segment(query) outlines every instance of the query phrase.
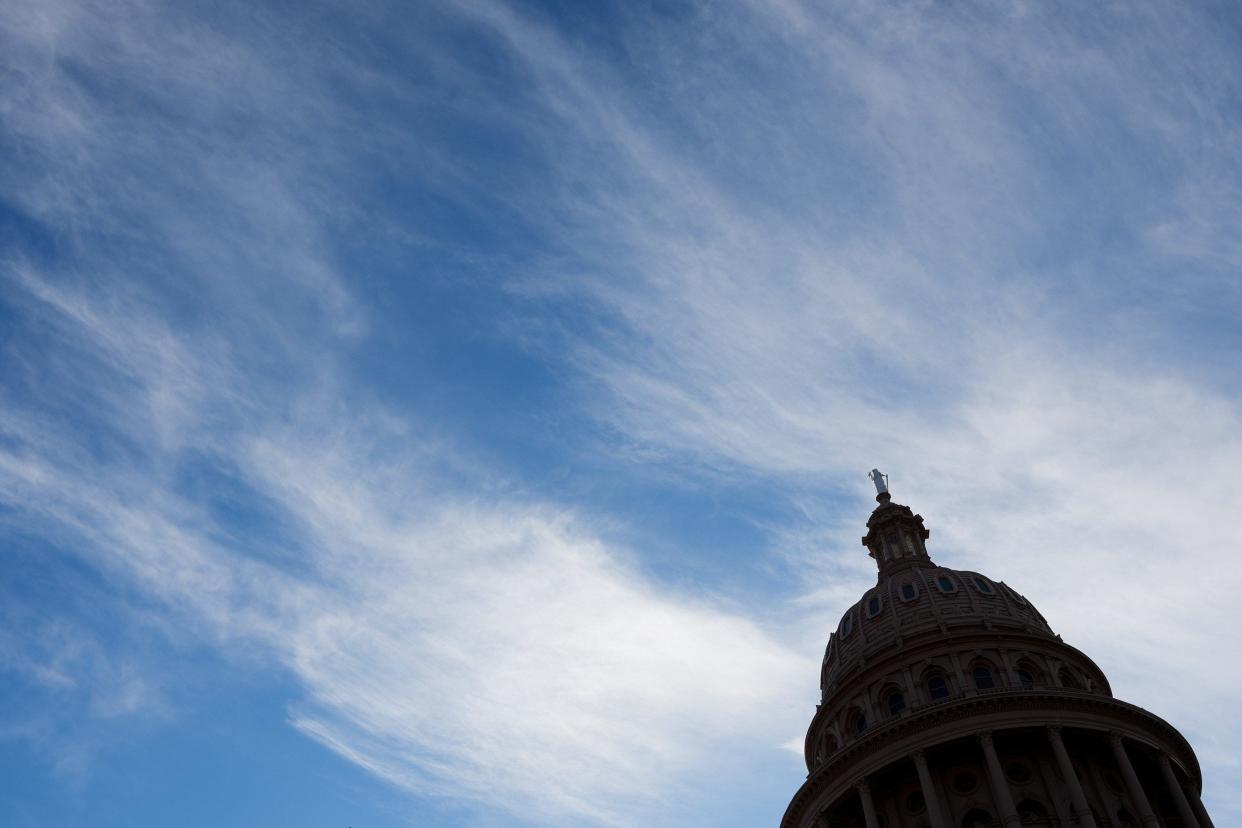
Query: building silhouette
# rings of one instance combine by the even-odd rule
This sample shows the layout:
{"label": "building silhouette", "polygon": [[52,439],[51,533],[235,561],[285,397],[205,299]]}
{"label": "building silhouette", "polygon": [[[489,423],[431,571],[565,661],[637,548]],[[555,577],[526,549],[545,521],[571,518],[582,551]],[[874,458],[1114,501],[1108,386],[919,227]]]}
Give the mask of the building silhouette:
{"label": "building silhouette", "polygon": [[844,616],[829,640],[821,673],[822,698],[807,733],[804,750],[809,775],[787,808],[781,828],[1018,828],[1022,826],[1084,826],[1088,828],[1213,828],[1200,798],[1201,772],[1192,748],[1175,728],[1151,712],[1114,698],[1106,676],[1087,655],[1062,641],[1035,607],[1015,590],[982,574],[939,567],[928,556],[923,518],[891,500],[885,476],[872,472],[879,493],[862,542],[878,565],[878,581]]}

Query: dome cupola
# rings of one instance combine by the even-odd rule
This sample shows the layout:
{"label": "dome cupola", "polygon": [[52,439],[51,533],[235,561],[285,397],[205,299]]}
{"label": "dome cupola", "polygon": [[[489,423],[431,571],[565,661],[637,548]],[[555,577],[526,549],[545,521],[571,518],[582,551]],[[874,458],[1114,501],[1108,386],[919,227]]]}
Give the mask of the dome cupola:
{"label": "dome cupola", "polygon": [[909,507],[892,502],[886,475],[875,469],[869,475],[876,486],[879,505],[873,512],[867,522],[868,533],[862,539],[862,543],[876,561],[881,578],[912,566],[932,564],[924,543],[930,536],[929,530],[924,527],[923,516],[914,514]]}

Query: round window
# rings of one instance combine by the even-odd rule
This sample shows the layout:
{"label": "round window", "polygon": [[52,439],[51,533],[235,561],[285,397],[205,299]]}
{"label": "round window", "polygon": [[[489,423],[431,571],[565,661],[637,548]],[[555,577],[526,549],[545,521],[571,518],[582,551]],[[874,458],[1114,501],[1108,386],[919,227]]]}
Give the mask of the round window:
{"label": "round window", "polygon": [[1005,769],[1006,776],[1012,781],[1018,784],[1024,784],[1030,780],[1032,776],[1032,771],[1026,763],[1014,761],[1007,765]]}
{"label": "round window", "polygon": [[955,775],[952,780],[952,786],[955,792],[961,795],[967,795],[973,792],[978,786],[978,778],[972,771],[962,771]]}

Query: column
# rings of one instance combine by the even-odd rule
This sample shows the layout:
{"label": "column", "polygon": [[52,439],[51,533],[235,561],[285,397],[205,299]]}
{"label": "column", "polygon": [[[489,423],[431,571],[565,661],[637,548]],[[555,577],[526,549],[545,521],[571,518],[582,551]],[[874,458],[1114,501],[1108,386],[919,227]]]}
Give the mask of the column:
{"label": "column", "polygon": [[956,652],[950,652],[950,659],[953,665],[955,673],[954,677],[956,689],[958,695],[965,695],[968,691],[973,691],[974,687],[971,677],[966,674],[963,669],[961,660]]}
{"label": "column", "polygon": [[[947,824],[944,819],[941,810],[939,797],[932,780],[924,752],[920,750],[913,753],[913,759],[915,763],[921,787],[932,828],[947,828]],[[1096,828],[1093,824],[1090,828]]]}
{"label": "column", "polygon": [[1062,794],[1062,790],[1065,786],[1059,785],[1057,779],[1052,772],[1051,768],[1042,755],[1031,756],[1036,765],[1036,769],[1045,789],[1049,794],[1055,817],[1059,821],[1054,825],[1067,826],[1074,826],[1075,820],[1071,807]]}
{"label": "column", "polygon": [[1161,772],[1173,798],[1180,817],[1185,828],[1199,828],[1198,822],[1182,787],[1177,778],[1167,754],[1161,752],[1158,760]]}
{"label": "column", "polygon": [[903,668],[903,673],[906,679],[907,687],[907,707],[912,709],[921,706],[929,701],[926,694],[926,689],[919,683],[915,679],[910,667],[908,665]]}
{"label": "column", "polygon": [[1097,828],[1095,821],[1088,804],[1079,779],[1061,738],[1061,726],[1048,726],[1047,731],[1051,745],[1061,773],[1070,792],[1074,809],[1079,825],[1085,828]]}
{"label": "column", "polygon": [[865,820],[866,828],[879,828],[879,823],[877,818],[874,804],[869,784],[865,778],[856,785],[861,801]]}
{"label": "column", "polygon": [[983,731],[978,737],[984,756],[995,805],[1005,826],[1020,826],[1021,823],[1010,790],[994,747],[992,731]]}
{"label": "column", "polygon": [[1003,684],[1005,687],[1012,688],[1019,686],[1016,668],[1013,662],[1012,654],[1007,650],[1001,649],[1000,654],[1001,663],[1004,673],[1004,679]]}
{"label": "column", "polygon": [[1117,763],[1120,769],[1132,802],[1139,811],[1139,818],[1141,823],[1148,828],[1159,828],[1159,823],[1143,790],[1125,749],[1121,735],[1113,732],[1110,737],[1113,752]]}
{"label": "column", "polygon": [[1197,816],[1200,828],[1214,828],[1213,823],[1202,802],[1200,797],[1192,791],[1190,795],[1191,805]]}
{"label": "column", "polygon": [[867,687],[864,692],[862,697],[863,705],[863,709],[867,718],[868,730],[877,726],[883,722],[872,702],[872,687]]}

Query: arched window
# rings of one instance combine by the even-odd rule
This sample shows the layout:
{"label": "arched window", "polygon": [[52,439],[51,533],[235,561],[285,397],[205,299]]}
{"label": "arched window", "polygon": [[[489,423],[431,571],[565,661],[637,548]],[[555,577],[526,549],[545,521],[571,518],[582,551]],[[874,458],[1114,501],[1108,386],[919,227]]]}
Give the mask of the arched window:
{"label": "arched window", "polygon": [[949,689],[945,677],[942,673],[936,672],[930,675],[927,680],[927,687],[929,698],[933,700],[943,699],[949,697]]}
{"label": "arched window", "polygon": [[1036,683],[1042,681],[1042,677],[1038,669],[1029,660],[1023,660],[1018,663],[1016,673],[1020,686],[1024,689],[1028,690],[1032,689]]}
{"label": "arched window", "polygon": [[1058,677],[1061,684],[1065,689],[1078,690],[1082,689],[1081,684],[1075,675],[1068,669],[1063,668],[1058,672]]}
{"label": "arched window", "polygon": [[973,678],[976,689],[983,690],[992,689],[996,686],[991,668],[985,664],[978,664],[973,669]]}
{"label": "arched window", "polygon": [[973,581],[977,589],[982,593],[990,595],[993,594],[993,589],[990,583],[980,576],[974,576]]}
{"label": "arched window", "polygon": [[825,758],[830,756],[838,750],[838,742],[835,736],[831,733],[827,733],[824,740],[824,748],[823,753]]}
{"label": "arched window", "polygon": [[849,730],[856,735],[863,733],[867,728],[867,722],[865,714],[860,710],[855,709],[851,714],[849,720]]}
{"label": "arched window", "polygon": [[936,580],[937,585],[940,590],[945,593],[950,593],[955,592],[957,588],[956,585],[950,577],[942,574],[937,577]]}
{"label": "arched window", "polygon": [[910,601],[915,599],[917,595],[917,590],[914,584],[910,582],[906,582],[901,585],[900,590],[901,596],[903,601]]}
{"label": "arched window", "polygon": [[841,636],[846,637],[852,632],[853,626],[854,610],[852,609],[846,613],[842,620],[841,627]]}
{"label": "arched window", "polygon": [[876,617],[880,613],[881,607],[881,600],[878,593],[873,593],[869,599],[867,605],[868,616],[872,618]]}
{"label": "arched window", "polygon": [[903,694],[899,690],[893,689],[886,695],[886,705],[890,715],[895,717],[905,709],[906,705]]}
{"label": "arched window", "polygon": [[964,816],[962,822],[962,828],[992,828],[993,824],[991,815],[980,809],[973,809]]}

